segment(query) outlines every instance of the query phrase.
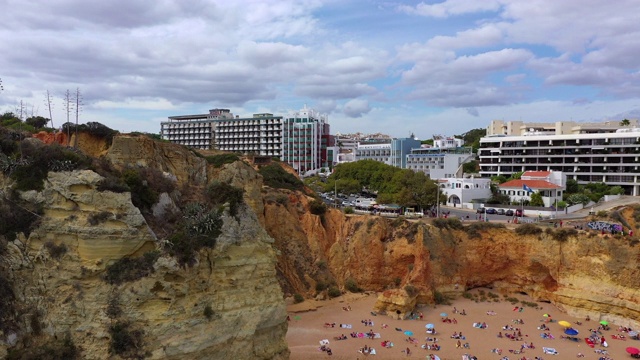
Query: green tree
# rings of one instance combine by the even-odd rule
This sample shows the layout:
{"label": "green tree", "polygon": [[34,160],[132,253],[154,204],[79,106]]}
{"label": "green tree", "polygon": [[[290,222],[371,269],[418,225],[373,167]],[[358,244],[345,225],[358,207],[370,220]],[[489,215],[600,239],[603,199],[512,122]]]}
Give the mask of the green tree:
{"label": "green tree", "polygon": [[576,193],[571,195],[567,197],[567,203],[571,205],[579,204],[580,203],[584,205],[587,205],[591,199],[590,197],[584,194],[580,193]]}
{"label": "green tree", "polygon": [[[413,207],[422,209],[429,208],[436,205],[437,199],[439,189],[435,181],[431,180],[423,172],[416,172],[409,170],[404,170],[395,175],[393,179],[393,183],[395,198],[395,202],[399,205],[405,207]],[[441,193],[440,199],[447,198]]]}
{"label": "green tree", "polygon": [[502,175],[499,175],[491,177],[491,181],[496,183],[501,184],[507,181],[507,180],[506,176]]}
{"label": "green tree", "polygon": [[622,119],[624,120],[620,121],[620,126],[628,126],[630,125],[630,121],[627,119]]}
{"label": "green tree", "polygon": [[531,194],[531,198],[530,205],[533,206],[537,206],[539,207],[544,206],[544,202],[542,196],[543,195],[539,192],[535,192]]}
{"label": "green tree", "polygon": [[566,186],[566,193],[567,193],[571,194],[580,192],[580,187],[576,179],[567,179]]}
{"label": "green tree", "polygon": [[507,180],[508,181],[521,179],[521,175],[522,176],[524,172],[522,170],[521,172],[517,172],[512,174]]}
{"label": "green tree", "polygon": [[473,160],[463,164],[463,172],[466,173],[477,173],[479,169],[477,160]]}
{"label": "green tree", "polygon": [[478,129],[473,129],[466,132],[461,135],[456,135],[455,137],[464,139],[464,146],[471,146],[474,153],[477,153],[479,146],[479,142],[482,137],[486,136],[486,129],[482,128],[476,128]]}
{"label": "green tree", "polygon": [[36,129],[40,129],[46,126],[46,125],[50,120],[41,116],[34,116],[36,117],[31,117],[27,118],[25,122],[30,125],[34,127]]}
{"label": "green tree", "polygon": [[492,183],[491,185],[490,183],[490,189],[492,194],[491,196],[487,201],[488,204],[509,204],[510,202],[510,198],[508,195],[501,193],[498,186]]}
{"label": "green tree", "polygon": [[434,139],[425,139],[427,140],[423,140],[422,139],[421,144],[429,145],[433,146],[434,142]]}

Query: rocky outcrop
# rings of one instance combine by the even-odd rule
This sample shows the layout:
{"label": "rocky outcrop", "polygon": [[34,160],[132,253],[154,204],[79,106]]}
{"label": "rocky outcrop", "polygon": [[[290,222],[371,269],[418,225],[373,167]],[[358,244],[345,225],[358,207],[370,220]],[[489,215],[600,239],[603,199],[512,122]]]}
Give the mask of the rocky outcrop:
{"label": "rocky outcrop", "polygon": [[[633,241],[627,238],[603,237],[598,234],[582,231],[558,241],[552,234],[515,235],[512,229],[483,228],[481,224],[461,230],[439,229],[427,223],[386,219],[372,216],[346,215],[332,209],[322,216],[312,215],[304,210],[309,198],[290,194],[286,205],[274,203],[265,205],[266,228],[275,240],[280,253],[278,260],[278,271],[283,289],[290,294],[298,293],[315,296],[317,282],[335,283],[345,292],[347,280],[355,280],[361,288],[371,291],[402,289],[408,284],[417,288],[417,303],[434,303],[435,296],[458,295],[466,289],[484,286],[505,292],[525,292],[539,301],[549,301],[571,314],[616,321],[615,323],[640,325],[636,319],[640,318],[640,247],[637,240]],[[395,303],[383,299],[380,304],[381,309],[388,303]]]}
{"label": "rocky outcrop", "polygon": [[[203,189],[213,181],[229,182],[245,188],[245,198],[251,197],[234,217],[225,211],[220,235],[215,246],[198,251],[192,266],[183,266],[161,249],[170,245],[152,231],[143,215],[132,203],[130,194],[96,190],[101,176],[91,171],[50,172],[43,190],[20,193],[21,201],[40,205],[43,211],[38,225],[28,237],[22,236],[8,244],[0,259],[19,303],[17,328],[8,333],[0,333],[0,356],[10,348],[34,347],[53,338],[61,339],[68,336],[81,351],[83,359],[120,358],[110,352],[110,327],[117,322],[127,323],[142,334],[141,352],[149,359],[287,359],[289,353],[285,339],[287,328],[285,303],[276,275],[276,252],[272,246],[273,240],[263,228],[253,208],[263,209],[260,197],[262,178],[244,163],[228,164],[219,169],[210,169],[206,160],[181,147],[165,143],[155,143],[144,137],[117,136],[106,156],[118,166],[133,164],[158,168],[171,175],[182,185]],[[153,273],[134,281],[113,285],[104,280],[105,270],[121,258],[137,258],[148,252],[159,250],[160,256],[153,263]],[[169,205],[179,193],[159,197]],[[114,306],[119,314],[113,317]]]}

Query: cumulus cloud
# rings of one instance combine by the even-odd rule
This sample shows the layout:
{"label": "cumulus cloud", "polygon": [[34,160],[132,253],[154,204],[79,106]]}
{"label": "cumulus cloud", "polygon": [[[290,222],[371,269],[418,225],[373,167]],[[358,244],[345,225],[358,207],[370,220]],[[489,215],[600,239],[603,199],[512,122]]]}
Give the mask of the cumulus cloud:
{"label": "cumulus cloud", "polygon": [[500,5],[500,1],[492,0],[473,1],[463,0],[447,0],[443,2],[434,4],[429,4],[422,2],[414,6],[403,5],[398,6],[398,10],[411,14],[432,17],[442,18],[457,15],[488,11],[495,11],[499,9]]}
{"label": "cumulus cloud", "polygon": [[344,104],[342,109],[344,114],[349,117],[353,118],[357,118],[361,117],[365,114],[370,113],[371,109],[367,100],[363,99],[353,99]]}

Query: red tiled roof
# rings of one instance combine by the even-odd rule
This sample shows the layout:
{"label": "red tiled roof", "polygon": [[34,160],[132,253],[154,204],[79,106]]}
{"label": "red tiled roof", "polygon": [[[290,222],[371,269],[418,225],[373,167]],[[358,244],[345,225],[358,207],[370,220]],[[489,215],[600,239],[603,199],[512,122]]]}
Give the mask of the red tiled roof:
{"label": "red tiled roof", "polygon": [[546,177],[550,175],[552,173],[549,171],[527,171],[523,173],[522,176],[541,177]]}
{"label": "red tiled roof", "polygon": [[513,188],[522,189],[525,184],[532,189],[558,189],[562,187],[544,180],[527,180],[517,179],[515,180],[509,181],[499,185],[500,188]]}

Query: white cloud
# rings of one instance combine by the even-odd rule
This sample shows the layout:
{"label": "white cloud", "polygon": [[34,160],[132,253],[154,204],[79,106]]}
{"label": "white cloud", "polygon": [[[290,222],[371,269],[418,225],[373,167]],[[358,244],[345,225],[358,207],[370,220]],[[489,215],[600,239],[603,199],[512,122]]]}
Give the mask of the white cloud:
{"label": "white cloud", "polygon": [[344,104],[342,109],[343,113],[349,117],[354,118],[362,117],[365,114],[370,113],[371,109],[367,100],[361,99],[353,99]]}
{"label": "white cloud", "polygon": [[472,1],[466,0],[447,0],[443,2],[434,4],[429,4],[422,2],[414,6],[403,5],[398,6],[398,10],[411,14],[430,17],[443,18],[451,16],[468,14],[471,13],[491,11],[497,11],[500,7],[501,1],[491,0]]}

